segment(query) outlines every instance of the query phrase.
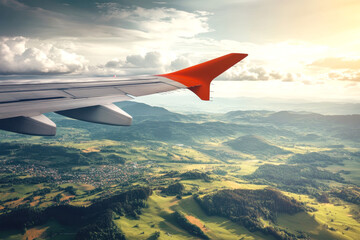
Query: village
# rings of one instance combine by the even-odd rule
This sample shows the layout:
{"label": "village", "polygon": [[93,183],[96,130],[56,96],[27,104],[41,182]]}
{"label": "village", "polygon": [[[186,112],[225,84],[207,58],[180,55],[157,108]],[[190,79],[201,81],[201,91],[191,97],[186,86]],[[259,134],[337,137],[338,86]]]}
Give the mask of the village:
{"label": "village", "polygon": [[0,184],[24,184],[29,183],[33,184],[42,183],[51,183],[59,185],[70,183],[78,183],[89,184],[95,187],[106,186],[114,184],[126,184],[135,181],[143,175],[144,171],[148,168],[148,164],[138,164],[136,163],[105,165],[98,165],[74,168],[70,171],[65,171],[62,169],[51,168],[32,164],[28,165],[16,164],[18,165],[0,165],[0,174],[3,176],[0,179]]}

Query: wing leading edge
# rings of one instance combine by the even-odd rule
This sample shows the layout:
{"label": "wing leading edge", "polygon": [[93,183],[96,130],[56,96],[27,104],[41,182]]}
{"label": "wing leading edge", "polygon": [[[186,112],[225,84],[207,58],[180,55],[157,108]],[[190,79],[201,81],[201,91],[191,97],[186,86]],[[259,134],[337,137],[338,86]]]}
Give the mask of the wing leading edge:
{"label": "wing leading edge", "polygon": [[232,66],[246,57],[248,54],[233,53],[187,68],[171,73],[152,76],[139,76],[135,77],[118,79],[114,78],[103,78],[41,81],[37,82],[30,81],[4,82],[0,87],[0,129],[24,134],[48,136],[53,136],[56,132],[56,125],[49,119],[42,114],[50,112],[55,112],[65,116],[80,120],[104,124],[128,126],[131,125],[132,117],[112,103],[133,99],[131,98],[135,97],[185,88],[191,89],[201,100],[209,100],[210,96],[210,84],[212,80]]}

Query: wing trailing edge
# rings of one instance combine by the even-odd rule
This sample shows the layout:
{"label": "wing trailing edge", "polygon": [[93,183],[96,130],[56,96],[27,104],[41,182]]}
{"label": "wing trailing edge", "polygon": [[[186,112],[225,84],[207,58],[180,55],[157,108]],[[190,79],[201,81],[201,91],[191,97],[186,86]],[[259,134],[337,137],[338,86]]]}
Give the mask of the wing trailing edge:
{"label": "wing trailing edge", "polygon": [[238,53],[231,53],[218,58],[217,58],[177,71],[170,73],[158,75],[157,76],[165,77],[172,80],[176,81],[186,86],[197,95],[200,99],[205,100],[210,100],[210,85],[212,80],[240,61],[249,55],[248,54]]}

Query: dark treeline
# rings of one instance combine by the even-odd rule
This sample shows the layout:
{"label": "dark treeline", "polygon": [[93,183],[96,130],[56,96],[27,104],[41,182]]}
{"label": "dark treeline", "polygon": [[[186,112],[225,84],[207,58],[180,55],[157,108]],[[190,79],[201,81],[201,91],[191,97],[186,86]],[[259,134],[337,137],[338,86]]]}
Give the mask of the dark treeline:
{"label": "dark treeline", "polygon": [[172,184],[167,187],[163,189],[162,188],[162,193],[166,194],[167,195],[181,195],[183,192],[185,188],[184,189],[184,185],[178,182],[173,184]]}
{"label": "dark treeline", "polygon": [[346,181],[337,173],[333,173],[326,170],[321,170],[316,167],[312,166],[304,165],[280,165],[264,164],[259,167],[255,172],[250,175],[246,176],[246,179],[251,180],[256,184],[265,184],[274,185],[278,188],[288,191],[298,193],[303,193],[313,195],[318,193],[318,189],[327,189],[328,187],[316,180],[330,180],[342,183]]}
{"label": "dark treeline", "polygon": [[186,217],[181,213],[177,211],[175,211],[172,215],[179,226],[180,226],[189,233],[194,236],[198,237],[202,239],[209,239],[209,237],[197,226],[188,221]]}
{"label": "dark treeline", "polygon": [[205,181],[206,182],[210,182],[212,180],[210,176],[206,173],[195,170],[191,171],[188,171],[181,174],[180,173],[180,177],[184,180],[191,180],[200,179]]}
{"label": "dark treeline", "polygon": [[360,188],[355,186],[353,187],[345,187],[338,189],[333,189],[331,192],[331,194],[339,198],[348,202],[356,204],[360,204]]}
{"label": "dark treeline", "polygon": [[37,165],[58,168],[68,168],[74,166],[97,164],[115,164],[119,163],[123,164],[126,160],[114,154],[112,154],[106,157],[102,154],[98,152],[89,152],[87,153],[75,148],[70,147],[24,143],[25,144],[11,143],[1,143],[0,148],[5,150],[0,150],[0,157],[5,155],[7,160],[6,164],[21,164],[36,163]]}
{"label": "dark treeline", "polygon": [[[130,190],[105,199],[100,199],[96,201],[91,205],[87,207],[80,207],[68,205],[64,205],[52,206],[45,209],[41,209],[25,207],[19,208],[0,216],[0,229],[6,230],[13,229],[17,229],[21,230],[30,227],[43,224],[52,219],[54,219],[61,224],[78,226],[80,229],[77,235],[77,239],[124,239],[124,237],[120,230],[112,222],[114,212],[121,216],[126,215],[132,217],[137,217],[141,212],[141,208],[145,207],[145,202],[152,193],[152,189],[145,187],[141,188]],[[111,237],[116,236],[116,238]]]}
{"label": "dark treeline", "polygon": [[339,165],[343,165],[343,159],[329,156],[325,154],[314,152],[310,152],[312,153],[300,154],[296,154],[288,159],[290,163],[307,164],[311,164],[309,165],[324,167],[335,164]]}
{"label": "dark treeline", "polygon": [[110,209],[120,215],[125,215],[129,217],[138,218],[138,214],[141,214],[141,208],[145,207],[145,202],[152,193],[152,189],[148,187],[141,188],[132,190],[112,196],[106,199],[100,200],[102,201],[97,201],[90,206],[90,211],[98,211],[102,209]]}
{"label": "dark treeline", "polygon": [[91,223],[83,227],[78,231],[76,236],[76,240],[97,240],[101,239],[106,240],[114,239],[119,240],[126,240],[125,236],[113,221],[113,213],[111,210],[107,209],[104,213],[100,214],[98,218],[97,218]]}
{"label": "dark treeline", "polygon": [[20,178],[19,179],[17,175],[10,175],[8,176],[7,176],[0,178],[0,184],[9,184],[13,185],[22,184],[32,184],[47,183],[54,182],[54,178],[49,176],[43,177],[34,177]]}
{"label": "dark treeline", "polygon": [[283,213],[292,214],[307,210],[305,206],[295,200],[284,195],[278,190],[267,188],[268,189],[256,190],[241,189],[231,190],[221,190],[213,194],[206,195],[202,197],[195,196],[196,200],[208,215],[215,215],[224,217],[229,219],[244,226],[251,231],[260,231],[266,234],[270,234],[274,236],[278,239],[292,239],[301,238],[301,235],[297,236],[291,234],[282,229],[276,229],[272,227],[265,227],[261,221],[262,218],[270,221],[275,222],[278,214]]}
{"label": "dark treeline", "polygon": [[160,235],[160,232],[159,231],[155,231],[149,238],[146,239],[149,240],[155,240],[159,239]]}
{"label": "dark treeline", "polygon": [[171,171],[167,172],[162,176],[159,178],[180,178],[183,180],[196,180],[198,179],[206,181],[204,182],[209,182],[212,180],[208,173],[197,171],[199,170],[190,170],[192,171],[188,171],[181,173],[178,171]]}

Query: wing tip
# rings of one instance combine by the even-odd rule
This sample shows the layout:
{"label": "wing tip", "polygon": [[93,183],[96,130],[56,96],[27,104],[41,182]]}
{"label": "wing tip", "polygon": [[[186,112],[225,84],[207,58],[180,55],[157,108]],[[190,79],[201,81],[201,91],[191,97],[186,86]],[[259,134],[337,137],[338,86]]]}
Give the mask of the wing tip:
{"label": "wing tip", "polygon": [[158,75],[157,76],[165,77],[172,80],[179,82],[186,86],[198,96],[202,100],[208,101],[210,98],[210,84],[212,80],[243,59],[248,56],[248,54],[242,53],[231,53],[202,63],[181,70],[170,73]]}

